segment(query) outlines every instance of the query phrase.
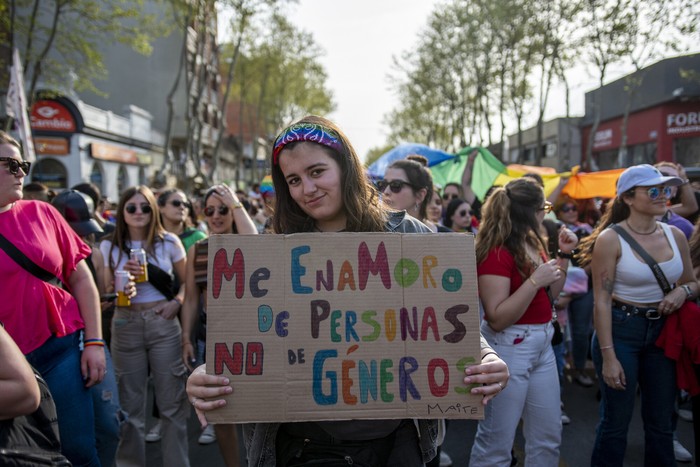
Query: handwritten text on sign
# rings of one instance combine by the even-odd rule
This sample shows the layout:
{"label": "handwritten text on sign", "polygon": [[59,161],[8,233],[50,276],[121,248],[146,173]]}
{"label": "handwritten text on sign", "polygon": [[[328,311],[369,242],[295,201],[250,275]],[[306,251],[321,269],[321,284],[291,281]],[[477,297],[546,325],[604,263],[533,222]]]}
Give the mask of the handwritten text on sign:
{"label": "handwritten text on sign", "polygon": [[235,387],[225,409],[212,414],[212,421],[250,422],[398,418],[482,418],[481,398],[471,395],[463,380],[465,367],[479,360],[479,324],[473,237],[461,234],[420,235],[412,234],[344,234],[250,235],[213,236],[209,241],[207,328],[207,373],[228,376]]}

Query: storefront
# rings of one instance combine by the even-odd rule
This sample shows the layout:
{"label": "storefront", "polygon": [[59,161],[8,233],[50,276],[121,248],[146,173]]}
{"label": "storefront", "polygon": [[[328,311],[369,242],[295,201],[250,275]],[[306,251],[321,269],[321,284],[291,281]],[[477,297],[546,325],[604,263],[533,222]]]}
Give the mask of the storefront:
{"label": "storefront", "polygon": [[31,181],[41,182],[57,192],[79,183],[89,181],[96,184],[109,199],[116,200],[126,187],[139,184],[148,184],[153,174],[154,161],[162,151],[163,136],[150,128],[150,114],[133,106],[128,107],[128,116],[124,117],[63,97],[37,100],[32,108],[31,117],[31,126],[34,137],[37,160],[32,166],[30,177]]}
{"label": "storefront", "polygon": [[[627,167],[634,164],[647,163],[652,164],[662,161],[676,162],[688,167],[700,167],[700,83],[687,77],[683,70],[697,70],[700,65],[700,53],[664,59],[641,70],[586,93],[586,113],[581,122],[584,168],[596,170],[602,170]],[[590,142],[589,138],[596,115],[600,115],[600,122]],[[591,160],[585,160],[589,144],[592,152]],[[624,116],[625,109],[629,109],[629,118],[625,125]],[[623,125],[626,129],[626,143],[623,144]]]}

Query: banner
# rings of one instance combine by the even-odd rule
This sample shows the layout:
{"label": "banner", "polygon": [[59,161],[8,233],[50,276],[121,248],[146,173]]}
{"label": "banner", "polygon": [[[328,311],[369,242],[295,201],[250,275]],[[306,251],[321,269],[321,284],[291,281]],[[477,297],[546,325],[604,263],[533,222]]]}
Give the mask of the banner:
{"label": "banner", "polygon": [[360,419],[436,418],[483,418],[482,398],[471,394],[463,379],[465,366],[480,362],[479,313],[473,236],[468,234],[444,234],[326,233],[286,235],[216,235],[209,238],[207,309],[207,373],[229,377],[234,389],[224,408],[206,414],[211,422],[281,422]]}
{"label": "banner", "polygon": [[30,125],[27,112],[27,106],[26,95],[24,89],[24,83],[23,70],[19,55],[19,51],[15,48],[13,51],[13,64],[10,71],[10,78],[7,95],[7,99],[6,114],[17,122],[18,131],[23,148],[25,160],[31,162],[36,160]]}

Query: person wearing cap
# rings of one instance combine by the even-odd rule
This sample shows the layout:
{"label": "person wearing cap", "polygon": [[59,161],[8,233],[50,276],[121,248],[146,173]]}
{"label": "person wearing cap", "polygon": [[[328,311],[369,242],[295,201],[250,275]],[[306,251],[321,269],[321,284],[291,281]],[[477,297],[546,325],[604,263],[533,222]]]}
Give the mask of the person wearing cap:
{"label": "person wearing cap", "polygon": [[[106,466],[113,465],[119,441],[121,423],[124,419],[119,402],[117,383],[109,348],[105,345],[106,367],[105,378],[99,383],[91,388],[92,399],[95,418],[95,430],[97,450],[101,465]],[[51,202],[66,220],[70,226],[92,249],[92,254],[85,259],[101,294],[105,291],[103,276],[104,262],[102,253],[94,244],[95,237],[102,234],[103,230],[93,216],[94,209],[92,199],[87,195],[76,190],[66,190],[57,195]],[[102,310],[112,305],[113,301],[103,301],[101,305]],[[136,295],[133,280],[128,286],[132,291],[131,295]],[[104,326],[109,327],[109,322],[103,322],[103,335],[106,335]]]}
{"label": "person wearing cap", "polygon": [[[605,213],[596,229],[582,241],[579,256],[581,266],[591,265],[595,300],[594,309],[595,331],[592,342],[592,355],[601,388],[601,410],[591,462],[591,466],[623,466],[628,428],[632,416],[638,385],[641,391],[641,409],[645,433],[645,466],[673,466],[677,463],[674,457],[672,417],[676,392],[675,362],[664,355],[664,351],[655,344],[668,316],[681,308],[686,301],[697,298],[698,288],[693,271],[686,236],[677,228],[657,221],[657,217],[665,212],[671,186],[682,184],[681,178],[665,176],[648,163],[627,168],[618,179],[616,197],[609,202]],[[673,289],[667,295],[663,292],[651,269],[634,251],[624,238],[611,228],[614,223],[622,228],[648,252],[660,267]]]}
{"label": "person wearing cap", "polygon": [[[22,159],[19,143],[0,130],[0,232],[18,251],[49,274],[36,275],[20,265],[21,257],[10,256],[5,248],[0,253],[0,319],[27,359],[42,375],[49,387],[56,405],[62,452],[74,466],[100,466],[95,445],[94,420],[90,388],[104,379],[106,368],[104,346],[100,324],[99,294],[85,260],[92,252],[53,207],[45,202],[23,200],[22,184],[30,168],[30,163]],[[65,284],[66,288],[58,287],[56,279]],[[80,342],[85,344],[81,351]]]}
{"label": "person wearing cap", "polygon": [[78,191],[88,196],[92,201],[93,208],[91,211],[93,217],[102,230],[102,233],[96,234],[95,239],[96,242],[109,237],[115,229],[115,225],[114,222],[104,217],[103,212],[105,208],[105,205],[110,206],[111,204],[106,197],[102,196],[100,188],[96,184],[89,182],[84,182],[73,186],[71,189]]}

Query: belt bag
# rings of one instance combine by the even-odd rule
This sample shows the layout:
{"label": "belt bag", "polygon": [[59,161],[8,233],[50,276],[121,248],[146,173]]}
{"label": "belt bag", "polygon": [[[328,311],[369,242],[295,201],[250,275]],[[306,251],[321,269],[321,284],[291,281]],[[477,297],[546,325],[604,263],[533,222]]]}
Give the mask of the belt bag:
{"label": "belt bag", "polygon": [[175,283],[172,275],[168,273],[159,267],[150,263],[147,264],[148,274],[148,282],[170,301],[175,297],[174,287]]}

